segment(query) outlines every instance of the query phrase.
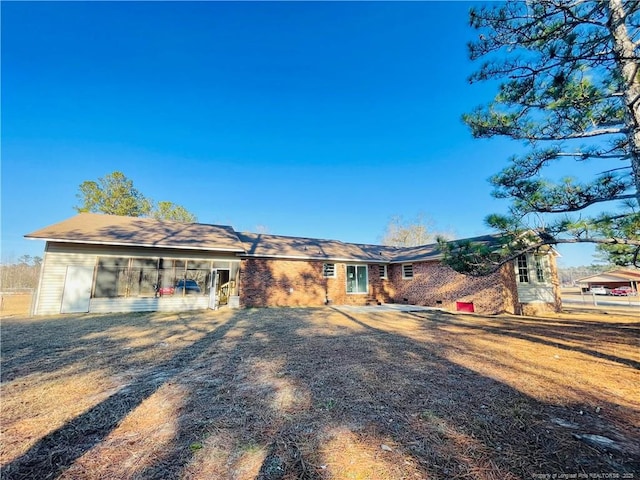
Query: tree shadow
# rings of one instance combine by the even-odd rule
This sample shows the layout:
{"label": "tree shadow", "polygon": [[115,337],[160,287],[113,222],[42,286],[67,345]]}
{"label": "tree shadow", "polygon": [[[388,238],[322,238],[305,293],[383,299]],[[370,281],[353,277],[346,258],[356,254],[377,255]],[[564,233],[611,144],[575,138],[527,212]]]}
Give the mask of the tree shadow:
{"label": "tree shadow", "polygon": [[[219,392],[210,394],[216,401],[208,404],[199,400],[197,386],[186,376],[180,380],[190,391],[184,410],[199,412],[194,416],[183,416],[173,441],[164,447],[162,456],[137,474],[142,478],[188,476],[190,462],[205,461],[184,446],[205,439],[205,449],[224,441],[230,449],[256,444],[262,451],[262,462],[252,478],[263,480],[328,478],[322,467],[336,454],[328,449],[335,431],[347,431],[360,438],[377,442],[367,455],[385,455],[379,444],[386,441],[393,446],[387,463],[412,461],[414,471],[428,478],[529,478],[536,473],[592,471],[630,472],[640,467],[638,452],[599,451],[572,438],[574,431],[560,428],[551,421],[557,417],[566,417],[585,429],[598,423],[594,415],[586,414],[577,420],[572,412],[584,408],[580,405],[559,406],[535,399],[498,380],[486,376],[449,360],[438,343],[423,342],[376,327],[375,315],[363,317],[328,308],[314,309],[271,309],[254,311],[250,317],[239,311],[237,325],[251,325],[227,353],[230,359],[222,369],[230,382],[218,387]],[[343,320],[341,326],[322,333],[322,318],[339,315]],[[231,478],[236,459],[232,454],[227,460],[228,472],[218,478]],[[614,410],[619,405],[604,402],[601,408]],[[630,422],[627,430],[637,434],[637,430]],[[240,416],[229,423],[231,411]],[[211,365],[217,376],[219,367]]]}
{"label": "tree shadow", "polygon": [[[117,392],[56,430],[43,437],[24,454],[2,468],[2,479],[45,478],[54,478],[66,470],[80,457],[98,444],[117,427],[119,423],[146,399],[153,395],[162,385],[181,374],[184,366],[209,349],[217,341],[234,328],[237,320],[234,316],[229,321],[223,323],[195,342],[184,348],[168,360],[160,363],[143,373]],[[62,362],[66,363],[73,360],[66,357]],[[105,345],[105,348],[117,348],[112,345]]]}
{"label": "tree shadow", "polygon": [[[111,357],[100,353],[116,350],[122,350],[128,368],[138,367],[143,368],[147,364],[133,361],[135,357],[160,345],[167,340],[176,336],[202,335],[210,330],[211,322],[205,326],[199,325],[191,320],[194,315],[203,316],[202,310],[197,312],[105,314],[76,314],[52,317],[26,319],[20,318],[4,320],[2,326],[1,362],[0,376],[2,383],[16,381],[25,376],[59,372],[68,367],[73,367],[75,373],[95,369],[101,366],[111,370],[114,366]],[[145,332],[145,338],[135,335],[137,329]],[[218,320],[210,319],[214,323]]]}
{"label": "tree shadow", "polygon": [[[357,462],[372,461],[372,468],[387,468],[387,479],[416,474],[428,478],[530,478],[534,473],[631,472],[640,468],[640,455],[633,451],[600,451],[573,438],[571,433],[595,426],[598,419],[592,413],[575,418],[582,405],[558,405],[537,400],[500,381],[453,362],[446,356],[449,345],[438,340],[437,326],[458,325],[454,315],[429,314],[422,318],[401,314],[350,314],[331,308],[283,309],[250,309],[234,312],[231,318],[170,359],[156,364],[130,385],[48,435],[4,469],[2,479],[28,478],[31,472],[40,471],[43,477],[60,475],[83,455],[106,439],[135,408],[169,382],[185,391],[173,435],[148,461],[127,474],[126,478],[255,478],[260,480],[346,478],[354,471],[333,472],[345,434],[361,442],[345,450]],[[434,331],[432,339],[414,338],[386,328],[387,324],[411,317],[423,331]],[[250,451],[258,463],[250,475],[239,475],[243,452]],[[557,417],[578,424],[581,430],[563,429],[551,421]],[[215,474],[199,474],[196,465],[215,462]],[[117,476],[117,466],[103,466],[103,476]],[[640,440],[636,426],[629,423],[630,441]],[[601,404],[605,411],[621,407],[613,402]]]}
{"label": "tree shadow", "polygon": [[[457,320],[451,316],[445,320],[440,320],[440,323],[450,326],[458,326],[466,330],[485,332],[519,339],[603,359],[636,369],[640,371],[640,361],[615,355],[605,353],[594,348],[568,344],[569,341],[578,342],[582,344],[597,343],[594,339],[604,340],[608,343],[620,343],[630,347],[637,347],[640,343],[640,325],[636,323],[616,322],[589,322],[587,332],[584,323],[577,321],[538,319],[534,322],[523,320],[517,317],[505,317],[509,319],[502,322],[502,326],[493,326],[480,323],[474,324]],[[423,314],[413,312],[410,314],[420,318],[425,318]]]}

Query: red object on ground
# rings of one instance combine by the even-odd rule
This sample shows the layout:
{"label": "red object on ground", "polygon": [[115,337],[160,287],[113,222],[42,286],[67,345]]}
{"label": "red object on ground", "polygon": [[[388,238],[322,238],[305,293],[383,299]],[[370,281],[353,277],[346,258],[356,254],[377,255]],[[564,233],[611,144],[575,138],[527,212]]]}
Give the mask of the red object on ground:
{"label": "red object on ground", "polygon": [[474,312],[474,304],[471,302],[456,302],[456,309],[457,311],[466,312]]}

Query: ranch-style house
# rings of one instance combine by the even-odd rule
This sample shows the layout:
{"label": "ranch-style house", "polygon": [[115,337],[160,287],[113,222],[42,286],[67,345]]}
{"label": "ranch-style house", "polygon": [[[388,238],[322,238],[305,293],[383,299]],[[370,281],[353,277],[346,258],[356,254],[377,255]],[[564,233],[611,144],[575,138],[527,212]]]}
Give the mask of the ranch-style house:
{"label": "ranch-style house", "polygon": [[[36,315],[89,312],[175,311],[226,307],[317,306],[328,305],[402,303],[491,314],[505,313],[532,314],[542,310],[560,310],[559,288],[554,249],[523,255],[494,274],[484,277],[464,276],[444,265],[437,244],[414,247],[396,247],[347,243],[339,241],[237,232],[230,226],[181,223],[144,218],[82,213],[71,218],[28,234],[27,238],[46,241],[39,286],[33,302],[32,313]],[[472,240],[491,243],[496,237],[489,235]]]}

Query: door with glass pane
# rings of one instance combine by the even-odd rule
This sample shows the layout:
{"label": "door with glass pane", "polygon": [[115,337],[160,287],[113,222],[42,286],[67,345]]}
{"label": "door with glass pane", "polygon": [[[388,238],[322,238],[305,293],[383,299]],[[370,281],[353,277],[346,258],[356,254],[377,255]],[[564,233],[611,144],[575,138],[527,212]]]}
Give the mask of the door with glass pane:
{"label": "door with glass pane", "polygon": [[368,284],[367,265],[347,265],[346,270],[347,284],[346,293],[361,293],[366,294],[368,291]]}
{"label": "door with glass pane", "polygon": [[217,291],[216,293],[218,297],[217,301],[219,306],[228,304],[231,284],[230,279],[230,269],[218,269],[217,287]]}

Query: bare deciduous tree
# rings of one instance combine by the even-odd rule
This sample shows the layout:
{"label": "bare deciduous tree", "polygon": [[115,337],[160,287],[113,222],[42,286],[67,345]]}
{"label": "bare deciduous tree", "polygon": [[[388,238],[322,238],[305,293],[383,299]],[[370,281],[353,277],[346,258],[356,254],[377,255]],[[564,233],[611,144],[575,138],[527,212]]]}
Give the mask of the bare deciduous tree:
{"label": "bare deciduous tree", "polygon": [[395,215],[391,217],[388,223],[384,234],[381,239],[382,245],[397,246],[417,246],[435,243],[437,238],[453,238],[452,234],[444,232],[435,232],[434,222],[423,213],[419,213],[414,219],[406,221],[401,215]]}

